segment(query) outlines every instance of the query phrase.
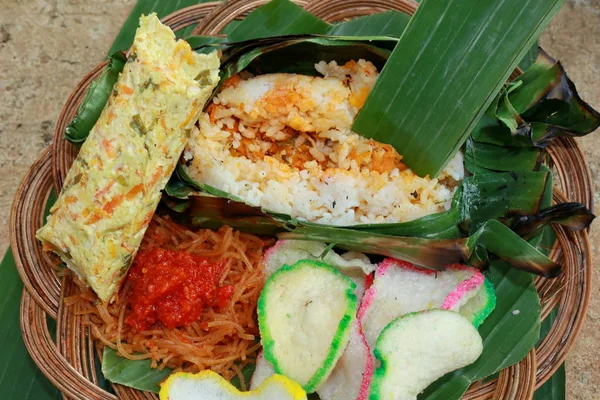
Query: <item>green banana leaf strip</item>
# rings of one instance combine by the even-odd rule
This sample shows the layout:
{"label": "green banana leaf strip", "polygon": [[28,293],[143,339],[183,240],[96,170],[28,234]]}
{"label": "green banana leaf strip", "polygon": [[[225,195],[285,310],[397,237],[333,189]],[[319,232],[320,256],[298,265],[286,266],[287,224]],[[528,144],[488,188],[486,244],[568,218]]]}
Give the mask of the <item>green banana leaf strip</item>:
{"label": "green banana leaf strip", "polygon": [[[395,236],[418,237],[432,239],[452,239],[461,237],[462,235],[458,225],[461,220],[461,209],[456,203],[463,200],[461,194],[458,192],[453,201],[454,205],[448,210],[443,212],[430,215],[411,221],[403,223],[375,224],[356,225],[348,228],[370,233],[381,234],[385,234]],[[312,224],[305,223],[307,226]]]}
{"label": "green banana leaf strip", "polygon": [[0,263],[0,291],[3,295],[0,299],[0,318],[2,322],[0,326],[0,339],[4,345],[4,349],[0,354],[0,389],[2,393],[2,398],[11,399],[36,400],[43,399],[62,399],[62,394],[42,373],[28,354],[22,338],[19,320],[20,316],[20,307],[23,285],[17,272],[13,255],[10,247]]}
{"label": "green banana leaf strip", "polygon": [[539,50],[539,41],[536,41],[525,55],[518,65],[519,68],[524,71],[534,64],[538,56]]}
{"label": "green banana leaf strip", "polygon": [[473,173],[495,171],[533,171],[539,163],[539,150],[532,147],[505,147],[484,143],[480,143],[468,138],[465,147],[464,159],[465,161],[465,167],[469,172]]}
{"label": "green banana leaf strip", "polygon": [[539,234],[540,238],[536,246],[539,250],[548,257],[557,239],[556,234],[552,226],[548,225],[543,228],[540,235]]}
{"label": "green banana leaf strip", "polygon": [[[227,35],[230,41],[239,41],[249,39],[263,38],[272,36],[296,34],[315,34],[359,36],[384,35],[399,38],[404,31],[410,19],[408,15],[398,11],[392,10],[384,12],[360,17],[340,23],[330,24],[318,18],[307,12],[301,7],[287,0],[274,0],[254,10],[243,21],[234,21],[226,26],[221,33]],[[262,28],[259,24],[266,24],[266,28]]]}
{"label": "green banana leaf strip", "polygon": [[192,194],[196,192],[191,186],[180,179],[176,173],[174,173],[166,184],[164,193],[168,196],[178,199],[186,199]]}
{"label": "green banana leaf strip", "polygon": [[[499,96],[497,107],[491,111],[500,123],[514,136],[519,136],[528,139],[530,146],[544,147],[553,138],[559,136],[582,136],[592,132],[600,126],[600,114],[580,98],[574,84],[568,77],[560,62],[556,62],[544,52],[540,51],[537,61],[516,80]],[[507,138],[507,132],[501,133],[498,126],[489,129],[490,123],[485,127],[479,122],[478,129],[486,128],[483,135],[473,135],[476,140],[489,142],[493,134]]]}
{"label": "green banana leaf strip", "polygon": [[505,368],[522,360],[535,345],[540,335],[540,322],[541,308],[538,295],[531,275],[511,268],[506,262],[499,260],[491,261],[490,270],[486,272],[486,276],[494,285],[497,297],[496,308],[481,326],[479,332],[483,340],[483,353],[476,362],[464,368],[447,375],[434,383],[422,394],[418,396],[418,400],[442,400],[459,399],[471,383],[492,375]]}
{"label": "green banana leaf strip", "polygon": [[[550,203],[551,188],[550,171],[545,167],[543,171],[514,173],[515,172],[479,174],[466,178],[455,195],[451,210],[431,215],[409,222],[393,224],[370,224],[337,227],[300,221],[287,215],[269,212],[223,196],[219,193],[192,193],[184,199],[163,196],[163,203],[177,222],[193,227],[214,228],[227,224],[237,229],[257,234],[271,234],[280,233],[283,238],[308,238],[335,243],[342,247],[360,251],[403,258],[420,265],[439,267],[452,262],[470,262],[478,266],[485,265],[488,259],[484,248],[509,261],[518,267],[549,276],[555,275],[557,266],[535,251],[519,254],[534,249],[539,240],[532,242],[533,246],[519,247],[527,243],[505,226],[501,228],[493,227],[493,223],[514,227],[519,234],[529,239],[537,234],[542,227],[550,223],[559,223],[570,229],[579,230],[589,225],[594,217],[583,205],[554,206],[540,211],[540,203]],[[464,232],[472,236],[468,238],[461,238]],[[514,247],[513,242],[523,242]],[[388,238],[394,245],[388,245]],[[532,257],[528,261],[522,257]]]}
{"label": "green banana leaf strip", "polygon": [[553,137],[568,136],[578,137],[591,133],[600,126],[600,114],[580,98],[573,83],[569,80],[567,76],[563,75],[561,85],[548,94],[547,98],[523,114],[523,120],[530,121],[531,130],[528,134],[535,145],[544,147]]}
{"label": "green banana leaf strip", "polygon": [[[563,363],[550,379],[545,382],[541,387],[536,390],[533,399],[536,400],[545,400],[549,399],[554,400],[561,400],[566,398],[566,386],[565,365]],[[558,314],[558,307],[555,307],[547,317],[542,321],[541,326],[540,339],[538,345],[544,339],[549,332]]]}
{"label": "green banana leaf strip", "polygon": [[498,106],[496,110],[496,118],[504,123],[510,129],[512,133],[516,132],[518,126],[524,124],[524,123],[517,109],[509,100],[509,95],[520,87],[523,83],[523,81],[519,80],[512,83],[505,89],[501,90],[501,95],[498,101]]}
{"label": "green banana leaf strip", "polygon": [[[441,213],[403,224],[366,225],[349,228],[318,225],[299,221],[280,214],[270,215],[257,208],[227,199],[203,194],[195,194],[186,199],[163,197],[163,203],[179,223],[196,227],[217,228],[225,223],[238,229],[258,234],[279,234],[280,238],[323,241],[335,243],[342,248],[401,258],[416,264],[439,269],[452,262],[467,262],[474,253],[481,264],[487,260],[487,256],[481,254],[481,246],[500,257],[510,261],[513,265],[544,276],[555,276],[559,267],[544,256],[499,221],[488,219],[501,214],[513,206],[538,212],[540,197],[544,192],[548,174],[544,171],[515,179],[510,173],[503,177],[498,174],[481,175],[467,181],[466,191],[472,196],[467,205],[453,208],[449,212]],[[455,230],[448,236],[443,235],[450,229],[455,229],[456,220],[462,215],[459,211],[473,214],[473,219],[464,227],[474,232],[469,238],[459,238]],[[512,192],[522,194],[491,199],[483,194],[496,189],[496,193],[505,194]],[[390,232],[419,235],[423,237],[408,237],[377,233],[385,231],[386,225],[392,225]],[[537,197],[529,197],[527,191],[536,185],[540,187]],[[494,182],[493,177],[504,178]],[[419,226],[419,221],[426,222]]]}
{"label": "green banana leaf strip", "polygon": [[299,226],[292,231],[278,234],[279,239],[307,240],[334,243],[339,248],[373,254],[377,254],[402,259],[423,267],[438,270],[444,269],[446,265],[454,263],[466,263],[478,245],[481,246],[497,256],[505,260],[515,267],[530,272],[547,277],[555,277],[560,271],[560,266],[545,256],[499,221],[495,220],[490,220],[485,223],[472,235],[466,238],[444,240],[402,237],[338,229],[326,227],[306,226]]}
{"label": "green banana leaf strip", "polygon": [[238,24],[232,29],[226,32],[230,41],[238,41],[290,34],[326,34],[330,28],[329,24],[306,11],[301,7],[287,0],[273,0],[247,15],[242,22]]}
{"label": "green banana leaf strip", "polygon": [[[151,360],[131,360],[118,356],[116,351],[109,347],[104,347],[102,362],[102,372],[105,378],[112,382],[140,390],[156,393],[160,390],[160,383],[170,375],[174,371],[168,367],[163,369],[151,368]],[[246,382],[249,382],[255,368],[255,364],[249,364],[242,368],[242,373]],[[236,376],[230,381],[234,386],[241,390],[240,379]]]}
{"label": "green banana leaf strip", "polygon": [[473,249],[476,245],[480,245],[490,252],[508,262],[515,267],[536,274],[549,278],[553,278],[559,274],[561,267],[536,249],[500,222],[495,220],[490,220],[483,225],[476,233],[466,239],[468,249]]}
{"label": "green banana leaf strip", "polygon": [[[541,101],[532,102],[532,107],[528,107],[523,114],[523,118],[527,121],[534,122],[541,122],[560,127],[567,134],[571,134],[575,136],[579,136],[587,134],[597,129],[600,125],[600,114],[580,98],[574,84],[568,77],[561,63],[554,60],[546,54],[542,52],[538,60],[541,67],[551,65],[547,71],[542,70],[542,74],[550,72],[553,75],[558,75],[558,82],[546,93]],[[529,76],[524,74],[523,80]]]}
{"label": "green banana leaf strip", "polygon": [[[319,51],[318,56],[326,57],[325,60],[334,58],[328,52],[337,50],[329,46],[342,46],[347,49],[338,50],[338,55],[347,58],[364,56],[368,58],[375,57],[375,62],[380,58],[387,59],[397,42],[396,38],[384,36],[331,36],[309,35],[294,35],[292,36],[281,36],[229,44],[222,57],[223,64],[233,61],[243,63],[245,67],[238,67],[238,72],[244,69],[252,61],[259,56],[275,50],[295,45],[308,43],[313,44],[312,48]],[[287,64],[295,64],[298,58],[302,59],[308,55],[294,54],[294,63],[287,59]],[[311,55],[310,59],[316,62],[324,59]],[[279,65],[284,65],[280,60]],[[359,47],[355,50],[351,47]],[[366,54],[364,48],[368,49]]]}
{"label": "green banana leaf strip", "polygon": [[[372,42],[344,41],[321,38],[316,38],[298,43],[292,44],[284,48],[280,48],[276,51],[261,52],[259,56],[254,59],[247,69],[254,74],[283,73],[296,73],[313,76],[320,75],[315,69],[314,65],[320,61],[330,62],[334,60],[343,65],[348,61],[359,59],[368,59],[380,70],[389,56],[391,51],[371,45]],[[293,64],[288,61],[294,59]],[[391,43],[396,44],[392,39]]]}
{"label": "green banana leaf strip", "polygon": [[564,400],[567,398],[566,393],[566,376],[565,363],[563,363],[553,375],[539,388],[535,391],[534,395],[533,400]]}
{"label": "green banana leaf strip", "polygon": [[120,73],[123,69],[127,58],[123,52],[118,51],[110,55],[108,64],[97,79],[92,82],[83,99],[81,105],[78,109],[76,115],[68,125],[65,131],[65,138],[73,143],[81,143],[86,139],[90,131],[98,119],[111,93]]}
{"label": "green banana leaf strip", "polygon": [[[329,45],[352,44],[369,44],[373,47],[378,47],[392,51],[398,39],[390,36],[376,35],[359,36],[355,35],[343,36],[339,36],[312,34],[296,34],[292,35],[282,35],[265,38],[247,40],[236,42],[229,41],[222,43],[218,42],[212,43],[205,43],[193,49],[200,50],[205,47],[224,48],[220,63],[224,64],[232,60],[236,60],[245,54],[256,49],[267,48],[270,50],[303,42],[308,40],[325,46]],[[208,41],[203,37],[196,37],[192,36],[188,38],[194,43],[198,41]]]}
{"label": "green banana leaf strip", "polygon": [[[487,114],[482,117],[477,124],[470,137],[477,143],[488,144],[505,147],[516,147],[531,148],[532,144],[529,137],[522,135],[515,135],[511,134],[510,129],[503,123],[494,117],[489,115],[496,112],[493,110],[489,110]],[[490,108],[494,108],[493,104]]]}
{"label": "green banana leaf strip", "polygon": [[[537,232],[535,231],[523,236],[531,245],[535,247],[548,257],[550,251],[546,252],[545,246],[548,243],[544,241],[547,237],[546,232],[549,230],[553,235],[554,232],[551,226],[547,225]],[[554,181],[552,173],[549,167],[545,165],[542,165],[540,170],[548,172],[548,178],[546,181],[546,186],[543,194],[540,200],[539,209],[544,209],[552,206],[552,200],[554,185]],[[553,243],[549,245],[551,247]]]}
{"label": "green banana leaf strip", "polygon": [[[187,173],[181,164],[178,164],[175,171],[175,174],[179,181],[182,182],[190,187],[195,190],[205,192],[211,195],[226,198],[238,202],[243,202],[240,198],[206,184],[199,183],[193,180]],[[174,187],[172,186],[166,189],[168,194],[170,190],[173,194]],[[177,185],[178,190],[182,189]]]}
{"label": "green banana leaf strip", "polygon": [[410,18],[407,14],[398,11],[393,10],[384,12],[360,17],[340,23],[331,25],[327,33],[328,35],[353,36],[363,36],[380,35],[389,36],[397,38],[401,36],[409,22]]}
{"label": "green banana leaf strip", "polygon": [[403,161],[420,176],[436,176],[456,153],[499,92],[513,70],[563,4],[565,0],[530,0],[522,2],[516,8],[512,0],[469,2],[458,0],[442,1],[424,0],[409,23],[353,125],[353,130],[367,137],[392,145],[404,156]]}
{"label": "green banana leaf strip", "polygon": [[541,210],[539,213],[531,215],[520,215],[517,212],[512,219],[511,229],[521,236],[527,236],[533,232],[537,232],[550,223],[550,222],[560,224],[573,231],[580,231],[587,228],[595,218],[594,214],[581,203],[570,202],[568,203],[563,203]]}
{"label": "green banana leaf strip", "polygon": [[258,208],[249,206],[241,202],[237,202],[221,197],[203,193],[199,193],[185,200],[164,196],[161,203],[166,207],[175,221],[181,224],[198,228],[218,229],[225,224],[241,231],[261,235],[273,235],[286,230],[285,221],[269,216]]}
{"label": "green banana leaf strip", "polygon": [[182,38],[188,42],[193,49],[200,53],[208,53],[225,47],[227,40],[225,37],[215,36],[189,36]]}
{"label": "green banana leaf strip", "polygon": [[159,383],[170,375],[173,370],[166,368],[161,370],[151,367],[151,360],[129,360],[118,356],[116,351],[106,346],[104,348],[102,360],[102,372],[105,378],[111,382],[128,386],[137,389],[156,393],[160,390]]}
{"label": "green banana leaf strip", "polygon": [[459,400],[468,389],[472,383],[469,379],[458,372],[454,372],[444,376],[433,383],[422,393],[416,398],[419,400]]}
{"label": "green banana leaf strip", "polygon": [[461,185],[463,191],[461,207],[461,213],[462,217],[461,228],[468,233],[473,233],[489,219],[497,219],[509,217],[518,212],[528,215],[536,215],[540,208],[540,202],[547,188],[547,182],[552,174],[546,170],[537,172],[526,172],[482,173],[466,178]]}
{"label": "green banana leaf strip", "polygon": [[558,63],[552,59],[545,53],[541,51],[536,62],[520,76],[508,85],[508,89],[504,91],[500,94],[501,99],[496,110],[496,116],[509,127],[514,124],[514,128],[510,132],[515,133],[519,123],[510,120],[510,114],[514,113],[507,110],[511,108],[518,117],[539,102],[561,83],[561,78],[564,72]]}

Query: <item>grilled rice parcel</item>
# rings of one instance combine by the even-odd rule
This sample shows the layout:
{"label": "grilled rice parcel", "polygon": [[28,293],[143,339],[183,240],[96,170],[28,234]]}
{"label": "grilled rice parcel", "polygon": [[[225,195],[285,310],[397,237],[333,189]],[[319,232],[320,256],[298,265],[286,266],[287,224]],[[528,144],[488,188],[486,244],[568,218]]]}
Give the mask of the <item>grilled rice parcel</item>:
{"label": "grilled rice parcel", "polygon": [[94,290],[103,301],[109,301],[119,286],[137,250],[160,199],[160,194],[172,172],[188,138],[189,131],[196,122],[204,104],[218,81],[219,60],[216,54],[203,55],[193,52],[187,42],[175,39],[174,33],[153,15],[142,18],[124,69],[118,80],[107,104],[67,175],[62,192],[50,212],[47,224],[36,233],[45,248],[58,254],[73,271]]}
{"label": "grilled rice parcel", "polygon": [[244,73],[229,78],[203,114],[184,153],[186,171],[195,181],[212,186],[235,196],[252,205],[313,222],[337,225],[404,222],[447,209],[456,188],[464,176],[463,157],[460,151],[437,178],[419,177],[403,164],[402,157],[392,146],[368,139],[351,131],[352,124],[378,77],[378,72],[371,62],[359,59],[340,66],[334,61],[317,63],[316,68],[321,77],[279,73],[254,76]]}

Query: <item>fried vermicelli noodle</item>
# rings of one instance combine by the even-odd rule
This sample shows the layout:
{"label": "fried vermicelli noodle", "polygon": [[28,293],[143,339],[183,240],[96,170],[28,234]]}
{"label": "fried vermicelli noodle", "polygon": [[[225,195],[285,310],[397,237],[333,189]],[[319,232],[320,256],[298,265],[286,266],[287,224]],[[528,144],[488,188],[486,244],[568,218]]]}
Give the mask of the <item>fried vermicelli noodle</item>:
{"label": "fried vermicelli noodle", "polygon": [[169,329],[158,323],[142,331],[137,331],[124,322],[129,312],[128,299],[131,293],[131,283],[127,280],[111,305],[102,304],[91,290],[76,280],[79,292],[65,299],[65,304],[72,307],[76,313],[84,316],[84,322],[90,326],[93,336],[104,345],[115,349],[120,356],[133,360],[150,359],[153,367],[160,368],[166,367],[192,372],[210,369],[229,379],[238,376],[243,385],[241,369],[249,363],[253,363],[260,348],[258,327],[256,320],[256,305],[264,283],[263,267],[260,263],[264,250],[270,243],[256,236],[242,233],[225,226],[216,231],[205,229],[194,232],[173,222],[167,217],[155,216],[146,233],[140,250],[158,248],[187,252],[216,260],[225,260],[225,265],[219,281],[219,285],[232,285],[234,289],[227,305],[221,308],[207,306],[199,320],[181,328]]}

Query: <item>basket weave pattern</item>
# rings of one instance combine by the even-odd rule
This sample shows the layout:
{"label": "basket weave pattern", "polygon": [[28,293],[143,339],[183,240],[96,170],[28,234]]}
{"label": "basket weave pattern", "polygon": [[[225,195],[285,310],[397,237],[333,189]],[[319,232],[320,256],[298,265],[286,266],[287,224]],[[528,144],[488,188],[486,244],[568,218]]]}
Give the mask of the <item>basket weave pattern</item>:
{"label": "basket weave pattern", "polygon": [[[94,361],[98,348],[88,329],[82,325],[82,319],[63,306],[63,299],[75,292],[75,285],[68,278],[58,279],[51,267],[51,262],[33,235],[42,226],[45,205],[52,189],[59,192],[67,172],[77,153],[77,148],[63,139],[63,132],[73,117],[89,85],[100,73],[106,62],[91,71],[79,84],[68,99],[59,116],[52,146],[44,151],[28,172],[16,194],[11,215],[11,242],[17,267],[25,286],[21,304],[21,325],[24,341],[31,355],[44,374],[64,393],[65,398],[82,399],[117,399],[114,395],[99,387]],[[531,399],[535,389],[545,382],[562,363],[580,331],[590,298],[592,261],[587,231],[573,233],[558,226],[555,230],[558,240],[550,256],[563,265],[563,273],[554,280],[536,278],[536,285],[541,299],[543,319],[558,304],[558,314],[547,337],[519,363],[501,371],[498,379],[472,385],[463,399]],[[555,178],[554,202],[577,201],[592,209],[591,175],[583,156],[574,139],[562,138],[554,142],[548,149]],[[204,35],[217,35],[231,20],[243,18],[248,13],[269,0],[237,0],[224,4],[220,2],[204,3],[183,9],[164,18],[163,22],[175,29],[198,23],[193,33]],[[347,1],[323,0],[306,1],[296,0],[296,3],[315,15],[329,22],[341,21],[360,16],[393,9],[412,15],[418,4],[410,0],[353,0]],[[120,399],[158,399],[156,395],[114,384],[113,389]],[[46,323],[47,315],[57,321],[56,341],[53,340]]]}

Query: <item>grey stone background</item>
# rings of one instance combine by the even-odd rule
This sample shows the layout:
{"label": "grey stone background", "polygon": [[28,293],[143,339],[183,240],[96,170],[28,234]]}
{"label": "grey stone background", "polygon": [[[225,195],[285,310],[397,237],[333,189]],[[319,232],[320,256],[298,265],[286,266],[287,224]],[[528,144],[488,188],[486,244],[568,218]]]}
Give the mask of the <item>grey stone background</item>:
{"label": "grey stone background", "polygon": [[[102,60],[119,29],[135,3],[135,0],[88,1],[82,0],[0,0],[0,254],[8,248],[8,220],[12,198],[21,179],[38,154],[51,142],[56,119],[70,92],[84,75]],[[561,60],[583,98],[597,109],[600,109],[600,0],[570,0],[541,38],[541,44],[550,55]],[[600,269],[595,267],[593,297],[582,333],[567,360],[567,390],[569,399],[600,400]],[[600,134],[597,132],[579,140],[589,162],[593,176],[597,177],[600,166]],[[592,245],[595,259],[599,261],[600,228],[592,229]],[[594,195],[596,215],[600,212],[599,184]]]}

